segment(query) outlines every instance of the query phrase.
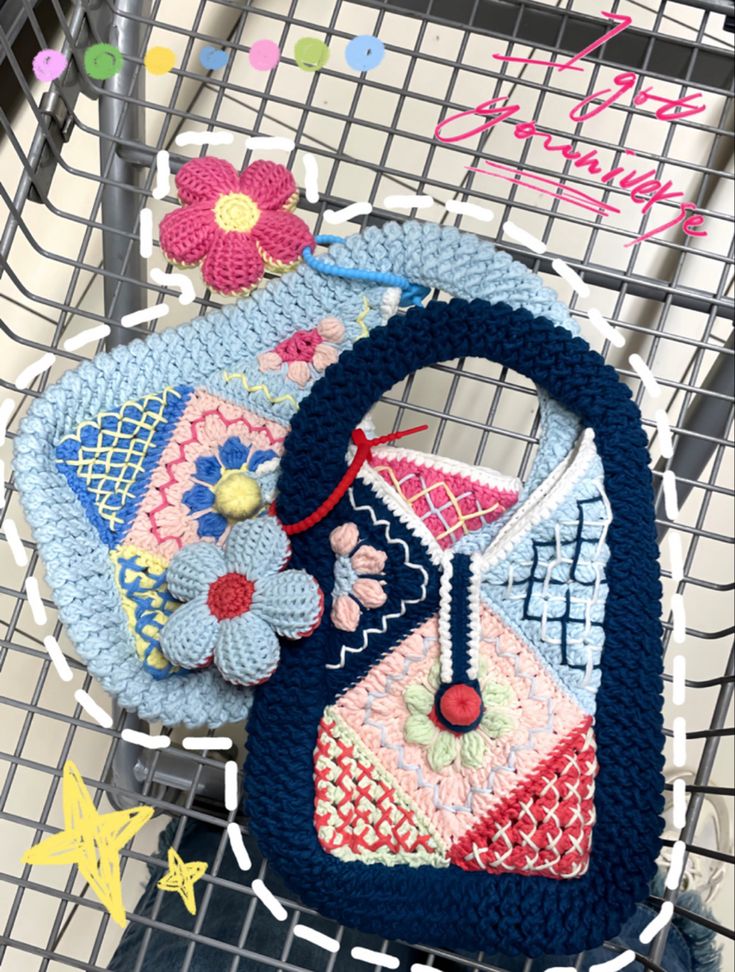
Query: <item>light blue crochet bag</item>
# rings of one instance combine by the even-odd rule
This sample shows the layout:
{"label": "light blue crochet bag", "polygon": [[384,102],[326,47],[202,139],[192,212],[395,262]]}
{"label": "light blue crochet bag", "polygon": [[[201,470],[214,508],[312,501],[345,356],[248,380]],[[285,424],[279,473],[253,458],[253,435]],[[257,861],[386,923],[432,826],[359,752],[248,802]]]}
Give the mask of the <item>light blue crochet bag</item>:
{"label": "light blue crochet bag", "polygon": [[[203,540],[223,547],[237,521],[267,515],[275,493],[279,461],[292,416],[327,367],[374,328],[385,325],[414,284],[439,289],[459,297],[502,301],[574,330],[568,311],[538,277],[485,241],[451,228],[413,222],[376,227],[332,246],[323,258],[301,266],[244,300],[185,325],[101,355],[68,373],[32,405],[16,440],[14,465],[24,511],[36,538],[60,616],[88,670],[121,705],[154,722],[213,727],[248,717],[254,689],[227,681],[215,666],[191,670],[174,667],[160,650],[160,637],[165,622],[180,605],[166,585],[169,560],[184,546]],[[575,418],[541,394],[544,448],[524,489],[531,490],[568,451],[580,431]]]}

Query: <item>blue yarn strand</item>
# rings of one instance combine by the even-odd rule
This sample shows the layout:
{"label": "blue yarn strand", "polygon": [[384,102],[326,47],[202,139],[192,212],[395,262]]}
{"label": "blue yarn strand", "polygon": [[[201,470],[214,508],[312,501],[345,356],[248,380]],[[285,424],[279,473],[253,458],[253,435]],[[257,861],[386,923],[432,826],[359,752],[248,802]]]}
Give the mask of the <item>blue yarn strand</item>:
{"label": "blue yarn strand", "polygon": [[[305,247],[302,254],[305,263],[312,269],[328,276],[339,277],[349,280],[355,280],[387,286],[399,287],[402,292],[401,306],[405,307],[410,305],[423,306],[423,299],[430,293],[430,288],[411,282],[406,278],[400,275],[386,272],[355,268],[340,267],[326,262],[316,257],[310,247]],[[314,238],[318,245],[328,245],[343,241],[343,237],[328,235],[320,235]]]}

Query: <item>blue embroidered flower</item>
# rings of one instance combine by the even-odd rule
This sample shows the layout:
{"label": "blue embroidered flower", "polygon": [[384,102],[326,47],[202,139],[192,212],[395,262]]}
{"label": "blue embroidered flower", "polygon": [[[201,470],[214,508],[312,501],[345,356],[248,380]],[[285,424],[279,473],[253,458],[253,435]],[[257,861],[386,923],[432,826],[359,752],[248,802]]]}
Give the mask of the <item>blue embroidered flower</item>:
{"label": "blue embroidered flower", "polygon": [[270,449],[256,449],[233,435],[222,444],[215,455],[201,456],[195,462],[195,485],[182,495],[183,502],[197,519],[197,532],[200,537],[221,538],[229,523],[250,518],[266,509],[272,500],[277,476],[278,454]]}
{"label": "blue embroidered flower", "polygon": [[306,637],[320,623],[323,607],[323,595],[316,580],[303,570],[284,569],[290,555],[290,542],[280,523],[271,515],[233,525],[223,550],[210,542],[200,542],[183,547],[168,565],[166,579],[169,591],[179,600],[189,602],[176,609],[164,626],[161,638],[161,649],[170,662],[187,669],[200,668],[214,663],[227,681],[248,687],[265,681],[276,668],[281,653],[277,635],[290,639]]}

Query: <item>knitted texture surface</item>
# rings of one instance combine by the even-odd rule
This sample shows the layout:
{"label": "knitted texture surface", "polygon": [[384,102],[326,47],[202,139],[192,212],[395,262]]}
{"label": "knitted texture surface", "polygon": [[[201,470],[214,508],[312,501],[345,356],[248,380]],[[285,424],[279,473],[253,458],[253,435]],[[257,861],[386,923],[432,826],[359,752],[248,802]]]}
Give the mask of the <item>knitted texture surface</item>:
{"label": "knitted texture surface", "polygon": [[245,686],[259,685],[273,673],[280,655],[278,635],[293,640],[309,635],[318,624],[323,610],[323,596],[314,578],[303,571],[284,569],[290,556],[290,544],[280,525],[273,517],[268,516],[247,522],[239,522],[231,530],[223,550],[204,541],[184,547],[174,557],[167,568],[167,585],[174,597],[185,604],[173,613],[163,629],[160,649],[171,663],[189,669],[198,669],[214,664],[226,681]]}
{"label": "knitted texture surface", "polygon": [[296,265],[305,246],[314,247],[313,237],[306,223],[292,212],[298,200],[298,191],[291,172],[280,164],[263,160],[255,161],[240,173],[226,160],[206,155],[186,162],[177,173],[175,180],[182,207],[163,216],[159,230],[161,248],[168,260],[183,268],[201,265],[202,278],[210,288],[224,295],[247,295],[259,284],[266,270],[283,273]]}
{"label": "knitted texture surface", "polygon": [[[652,488],[645,437],[630,392],[587,344],[544,316],[496,302],[452,300],[395,319],[343,356],[316,386],[293,420],[282,463],[276,512],[285,524],[298,522],[321,504],[345,472],[351,431],[381,394],[406,375],[431,363],[472,355],[488,357],[533,379],[547,394],[548,420],[531,481],[500,518],[445,548],[410,501],[375,468],[366,466],[337,506],[310,530],[293,536],[293,565],[313,573],[326,595],[324,622],[305,644],[284,650],[278,670],[258,692],[250,722],[246,776],[247,809],[262,849],[307,904],[347,924],[378,934],[449,948],[544,954],[573,954],[613,937],[646,894],[659,848],[663,788],[660,597]],[[555,420],[570,413],[578,417],[573,426]]]}
{"label": "knitted texture surface", "polygon": [[[87,668],[122,705],[153,721],[215,726],[247,717],[252,702],[252,690],[228,684],[214,668],[183,670],[171,664],[160,649],[161,632],[179,604],[166,585],[167,564],[182,547],[202,540],[222,546],[234,522],[263,515],[272,501],[284,439],[295,413],[330,363],[394,315],[401,293],[394,287],[326,276],[302,265],[243,300],[182,326],[100,355],[69,372],[32,405],[16,439],[13,460],[23,508],[38,544],[59,614]],[[391,266],[425,286],[436,285],[463,296],[501,297],[572,329],[570,314],[536,276],[485,241],[450,228],[408,223],[371,229],[332,247],[323,258],[337,265],[379,271]],[[578,433],[576,419],[544,398],[544,427],[555,430],[539,467],[553,468]],[[231,188],[231,171],[225,166],[202,182],[192,168],[182,180],[183,210],[194,206],[206,187]],[[445,528],[459,534],[491,495],[479,492],[474,500],[463,498],[458,512],[444,511]],[[408,588],[420,582],[420,571],[411,571]],[[447,483],[455,495],[462,482]],[[291,184],[284,178],[281,197]]]}

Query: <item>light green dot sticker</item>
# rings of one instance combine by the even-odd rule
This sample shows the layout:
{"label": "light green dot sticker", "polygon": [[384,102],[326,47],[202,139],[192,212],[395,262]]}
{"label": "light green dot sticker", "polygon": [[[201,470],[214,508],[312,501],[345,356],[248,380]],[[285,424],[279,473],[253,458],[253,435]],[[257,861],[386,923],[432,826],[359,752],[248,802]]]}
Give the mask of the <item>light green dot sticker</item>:
{"label": "light green dot sticker", "polygon": [[123,65],[123,58],[119,49],[113,45],[105,43],[98,43],[87,48],[84,52],[84,67],[87,74],[94,80],[103,81],[112,77],[120,71]]}
{"label": "light green dot sticker", "polygon": [[330,51],[325,42],[318,38],[312,37],[303,37],[295,45],[294,54],[297,65],[304,71],[315,72],[324,67],[329,59]]}

